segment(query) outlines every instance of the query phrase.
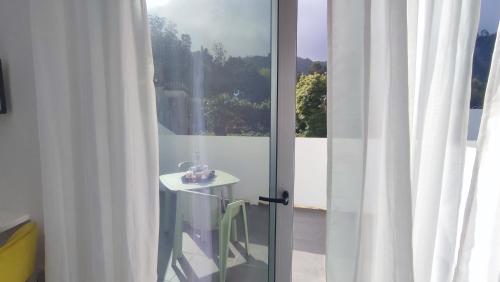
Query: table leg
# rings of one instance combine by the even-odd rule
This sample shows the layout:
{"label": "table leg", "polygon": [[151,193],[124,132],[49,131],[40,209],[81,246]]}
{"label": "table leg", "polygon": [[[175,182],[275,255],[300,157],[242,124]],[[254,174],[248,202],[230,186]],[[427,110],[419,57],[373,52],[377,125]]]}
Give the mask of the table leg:
{"label": "table leg", "polygon": [[161,217],[163,218],[163,230],[164,232],[168,232],[170,231],[169,229],[171,225],[170,218],[170,217],[168,213],[169,205],[171,201],[170,200],[170,196],[168,193],[168,191],[164,190],[166,191],[162,191],[163,195],[163,209],[160,209],[162,213]]}
{"label": "table leg", "polygon": [[175,265],[177,260],[181,257],[182,253],[182,234],[183,230],[182,229],[183,225],[182,218],[182,200],[180,194],[181,193],[177,193],[176,202],[176,211],[174,233],[174,238],[171,264],[174,266]]}
{"label": "table leg", "polygon": [[[231,241],[236,241],[238,240],[237,231],[237,223],[236,218],[234,218],[232,219],[231,230]],[[234,200],[233,189],[234,188],[233,185],[229,185],[227,188],[229,201],[231,204]]]}

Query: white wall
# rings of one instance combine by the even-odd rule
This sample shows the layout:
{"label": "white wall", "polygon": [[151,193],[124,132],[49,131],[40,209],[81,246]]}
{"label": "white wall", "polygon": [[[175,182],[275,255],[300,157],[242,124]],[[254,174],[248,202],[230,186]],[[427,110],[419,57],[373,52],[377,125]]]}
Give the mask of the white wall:
{"label": "white wall", "polygon": [[[234,188],[235,199],[242,199],[256,205],[259,195],[268,195],[269,183],[269,138],[265,137],[217,136],[197,136],[175,135],[165,132],[160,134],[160,174],[177,172],[177,163],[184,161],[194,161],[196,152],[200,152],[202,163],[208,164],[211,169],[223,170],[232,174],[242,180]],[[295,206],[320,209],[326,209],[326,167],[327,163],[326,144],[326,138],[296,138],[295,173]]]}
{"label": "white wall", "polygon": [[[295,206],[310,208],[326,209],[327,189],[327,179],[326,175],[327,157],[327,147],[326,138],[296,138],[295,150]],[[478,135],[482,113],[482,109],[471,109],[469,115],[468,140],[470,141],[467,148],[466,171],[464,183],[470,183],[470,179],[471,168],[474,161],[474,157],[475,151],[474,146]]]}
{"label": "white wall", "polygon": [[257,205],[259,195],[267,196],[269,193],[269,137],[263,137],[219,136],[194,136],[178,135],[160,134],[159,144],[160,150],[160,174],[177,172],[177,163],[185,161],[191,161],[195,160],[195,152],[200,152],[201,162],[205,164],[209,165],[210,169],[215,169],[227,172],[239,178],[240,182],[234,186],[234,195],[236,199],[242,199]]}
{"label": "white wall", "polygon": [[326,189],[327,185],[327,142],[327,138],[296,138],[295,147],[295,174],[294,197],[294,203],[296,207],[312,208],[319,209],[326,209],[327,201]]}
{"label": "white wall", "polygon": [[482,116],[482,109],[471,109],[469,113],[469,119],[468,136],[467,140],[477,140],[478,135]]}
{"label": "white wall", "polygon": [[42,224],[42,201],[41,172],[38,137],[36,103],[31,43],[30,22],[30,0],[0,0],[0,56],[3,66],[4,80],[9,100],[9,114],[0,116],[0,209],[29,213],[34,220],[40,225]]}

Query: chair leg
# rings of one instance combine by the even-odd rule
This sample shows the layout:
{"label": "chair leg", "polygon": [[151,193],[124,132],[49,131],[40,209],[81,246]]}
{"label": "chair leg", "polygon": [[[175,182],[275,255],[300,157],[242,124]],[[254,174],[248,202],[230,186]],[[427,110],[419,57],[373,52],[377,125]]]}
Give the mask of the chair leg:
{"label": "chair leg", "polygon": [[241,207],[242,209],[242,213],[244,226],[245,238],[245,245],[247,260],[249,256],[249,244],[248,227],[247,221],[246,208],[244,202]]}
{"label": "chair leg", "polygon": [[227,261],[229,246],[229,240],[232,220],[228,220],[224,222],[223,222],[221,227],[219,231],[219,272],[220,282],[225,282],[226,277]]}
{"label": "chair leg", "polygon": [[[236,219],[232,219],[231,232],[231,241],[234,241],[232,242],[238,241],[237,230],[237,224]],[[232,187],[228,187],[230,188],[227,190],[229,201],[230,203],[234,202],[234,196]]]}

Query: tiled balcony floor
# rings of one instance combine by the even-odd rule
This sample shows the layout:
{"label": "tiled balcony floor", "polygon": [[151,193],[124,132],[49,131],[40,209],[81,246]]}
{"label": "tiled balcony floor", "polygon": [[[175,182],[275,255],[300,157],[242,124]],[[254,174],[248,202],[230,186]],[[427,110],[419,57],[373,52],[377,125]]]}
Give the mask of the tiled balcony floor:
{"label": "tiled balcony floor", "polygon": [[[218,274],[217,257],[213,254],[218,252],[217,232],[203,232],[191,230],[186,226],[183,235],[183,255],[173,268],[171,264],[171,255],[173,239],[173,228],[161,228],[160,236],[159,248],[158,277],[160,282],[171,281],[218,281]],[[268,208],[264,206],[247,205],[247,212],[250,244],[249,249],[250,254],[248,258],[245,257],[242,222],[238,222],[238,242],[230,244],[227,275],[226,281],[249,281],[254,282],[267,281],[268,241]],[[324,211],[319,211],[303,209],[295,209],[294,226],[294,240],[293,269],[292,274],[294,282],[308,281],[306,282],[326,281],[324,265],[325,261],[325,235],[326,215]],[[175,212],[170,209],[166,211],[166,214]]]}
{"label": "tiled balcony floor", "polygon": [[296,208],[294,210],[294,228],[292,268],[292,282],[326,282],[325,260],[326,240],[326,211]]}

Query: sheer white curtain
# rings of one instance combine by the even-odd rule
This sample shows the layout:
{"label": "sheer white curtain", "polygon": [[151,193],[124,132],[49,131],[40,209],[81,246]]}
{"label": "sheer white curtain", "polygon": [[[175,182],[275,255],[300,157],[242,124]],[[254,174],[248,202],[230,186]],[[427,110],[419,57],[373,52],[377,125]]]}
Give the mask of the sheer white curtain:
{"label": "sheer white curtain", "polygon": [[480,0],[418,0],[413,2],[408,11],[409,45],[410,53],[415,57],[410,57],[410,89],[412,104],[411,142],[412,146],[412,181],[414,218],[413,235],[415,282],[440,282],[451,281],[456,254],[459,213],[462,190],[471,84],[472,61],[479,18]]}
{"label": "sheer white curtain", "polygon": [[488,282],[500,282],[500,177],[499,173],[500,169],[500,38],[497,31],[496,45],[492,60],[484,104],[480,133],[478,141],[476,159],[466,211],[458,261],[455,273],[455,282],[481,281]]}
{"label": "sheer white curtain", "polygon": [[479,0],[347,1],[329,0],[329,45],[328,88],[329,110],[329,173],[327,274],[329,281],[399,281],[440,282],[451,281],[456,257],[457,230],[463,174],[470,89],[472,57],[479,16]]}
{"label": "sheer white curtain", "polygon": [[399,0],[368,1],[364,0],[331,0],[328,7],[329,49],[328,74],[328,145],[329,155],[328,168],[329,174],[327,248],[327,281],[362,281],[399,282],[412,280],[411,221],[410,153],[408,105],[408,71],[406,16],[406,2]]}
{"label": "sheer white curtain", "polygon": [[158,154],[155,100],[153,84],[153,69],[145,2],[140,0],[32,0],[31,13],[34,58],[37,92],[37,105],[42,165],[46,263],[46,281],[83,281],[156,281],[158,234]]}

